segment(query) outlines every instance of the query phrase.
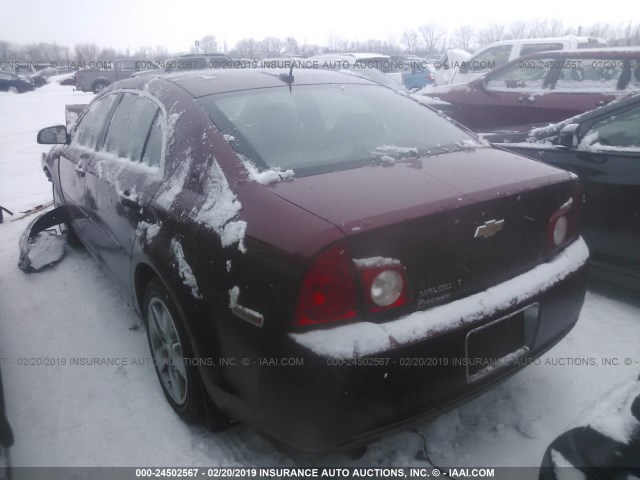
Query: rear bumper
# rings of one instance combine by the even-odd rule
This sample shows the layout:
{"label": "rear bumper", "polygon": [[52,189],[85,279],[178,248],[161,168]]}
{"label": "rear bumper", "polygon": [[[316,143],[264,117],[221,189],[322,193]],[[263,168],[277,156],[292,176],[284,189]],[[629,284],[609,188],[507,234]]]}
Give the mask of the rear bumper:
{"label": "rear bumper", "polygon": [[[298,359],[298,365],[261,365],[254,398],[243,401],[221,398],[216,400],[222,409],[296,449],[312,452],[352,448],[444,411],[479,394],[503,380],[549,349],[568,333],[579,317],[585,295],[587,247],[580,238],[551,261],[479,294],[382,324],[359,323],[299,334],[290,334],[279,354],[289,359]],[[504,325],[519,317],[513,313],[535,304],[535,329],[529,334],[528,345],[481,375],[470,379],[469,364],[474,361],[468,354],[469,333],[496,320],[505,319]]]}

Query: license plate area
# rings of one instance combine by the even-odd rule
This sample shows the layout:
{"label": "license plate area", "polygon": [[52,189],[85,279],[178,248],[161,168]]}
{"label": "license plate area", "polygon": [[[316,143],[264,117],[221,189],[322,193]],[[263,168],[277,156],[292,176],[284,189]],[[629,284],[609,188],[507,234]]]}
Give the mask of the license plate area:
{"label": "license plate area", "polygon": [[508,366],[513,365],[516,360],[526,355],[533,345],[539,321],[540,303],[534,303],[518,311],[470,331],[466,336],[465,347],[467,378],[468,384],[477,381]]}

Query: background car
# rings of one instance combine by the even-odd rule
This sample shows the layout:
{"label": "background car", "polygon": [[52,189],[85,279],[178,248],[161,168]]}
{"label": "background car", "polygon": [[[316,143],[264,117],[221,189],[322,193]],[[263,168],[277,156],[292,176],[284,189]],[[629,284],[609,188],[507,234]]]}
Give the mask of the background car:
{"label": "background car", "polygon": [[5,404],[1,371],[0,369],[0,480],[10,480],[10,473],[9,471],[11,467],[10,449],[14,442],[14,438],[12,430],[7,418]]}
{"label": "background car", "polygon": [[619,480],[637,478],[640,473],[640,378],[625,383],[598,400],[579,422],[580,426],[571,429],[561,435],[550,444],[543,457],[539,476],[539,480],[559,480],[565,478],[573,478]]}
{"label": "background car", "polygon": [[19,76],[9,72],[0,70],[0,91],[6,91],[14,93],[22,93],[36,89],[31,81]]}
{"label": "background car", "polygon": [[[203,421],[220,429],[236,418],[296,449],[311,452],[353,448],[478,395],[530,363],[516,360],[538,357],[565,336],[577,321],[584,300],[587,248],[578,233],[580,196],[576,179],[568,172],[491,147],[421,104],[361,77],[323,70],[218,70],[214,76],[186,72],[128,79],[104,90],[85,110],[69,134],[63,125],[40,131],[38,142],[61,144],[44,159],[45,172],[53,182],[55,203],[66,211],[68,225],[144,319],[158,379],[169,404],[187,422]],[[411,368],[403,361],[426,356],[441,359],[433,368]]]}
{"label": "background car", "polygon": [[582,233],[590,248],[592,264],[599,276],[633,288],[640,288],[640,94],[624,100],[615,102],[557,124],[510,134],[499,133],[484,137],[490,140],[504,141],[506,136],[510,141],[498,145],[518,153],[573,172],[579,176],[583,186],[585,202],[584,207]]}
{"label": "background car", "polygon": [[439,98],[454,105],[453,119],[474,130],[484,130],[502,127],[543,122],[557,122],[592,109],[640,90],[640,49],[633,47],[623,48],[593,49],[544,52],[517,59],[469,83],[424,89],[418,93]]}

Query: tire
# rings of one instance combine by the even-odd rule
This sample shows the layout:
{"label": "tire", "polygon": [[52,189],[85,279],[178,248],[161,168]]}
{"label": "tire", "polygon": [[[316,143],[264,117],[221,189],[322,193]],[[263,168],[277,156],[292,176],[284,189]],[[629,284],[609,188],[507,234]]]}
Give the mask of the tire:
{"label": "tire", "polygon": [[191,363],[184,360],[194,357],[183,325],[183,321],[173,301],[160,281],[154,278],[149,283],[145,292],[143,313],[149,347],[158,379],[167,400],[176,413],[187,423],[201,423],[205,418],[205,397],[201,379],[196,367]]}
{"label": "tire", "polygon": [[[79,248],[84,247],[82,243],[71,226],[66,222],[59,227],[62,233],[66,232],[67,236],[67,244],[74,248]],[[54,208],[63,205],[58,195],[54,185],[52,183],[53,199]]]}
{"label": "tire", "polygon": [[92,88],[93,93],[96,94],[103,90],[105,88],[109,85],[109,83],[105,81],[99,81],[95,83],[94,84]]}

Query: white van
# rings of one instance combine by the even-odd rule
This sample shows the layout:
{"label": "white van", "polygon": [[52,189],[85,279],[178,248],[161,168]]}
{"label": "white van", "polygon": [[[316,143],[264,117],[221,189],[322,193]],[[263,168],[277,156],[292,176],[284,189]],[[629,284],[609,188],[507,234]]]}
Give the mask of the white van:
{"label": "white van", "polygon": [[436,67],[435,86],[466,83],[479,77],[494,69],[503,65],[512,60],[522,56],[543,51],[607,47],[606,41],[600,38],[590,37],[581,37],[570,35],[565,37],[510,40],[500,41],[489,45],[473,55],[461,55],[461,50],[451,50],[444,53]]}

